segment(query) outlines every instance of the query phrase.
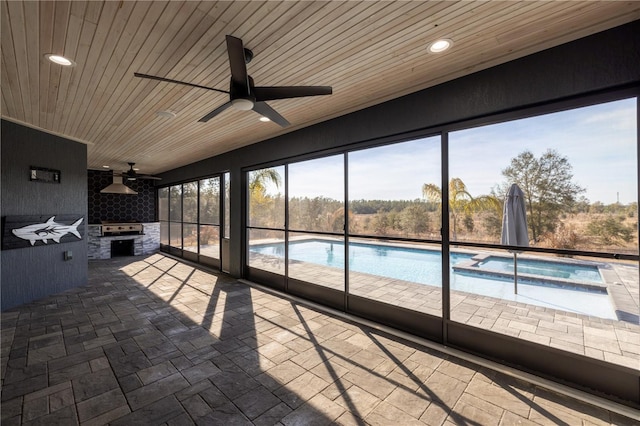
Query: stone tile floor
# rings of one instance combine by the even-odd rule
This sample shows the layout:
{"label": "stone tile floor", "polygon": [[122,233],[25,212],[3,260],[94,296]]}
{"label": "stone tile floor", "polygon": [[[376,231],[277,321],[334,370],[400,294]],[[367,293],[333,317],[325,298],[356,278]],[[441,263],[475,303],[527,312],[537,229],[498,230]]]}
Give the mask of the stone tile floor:
{"label": "stone tile floor", "polygon": [[151,256],[89,262],[90,284],[2,313],[1,357],[2,363],[1,420],[3,425],[103,425],[327,425],[516,425],[624,425],[639,424],[636,420],[593,406],[360,325],[351,323],[235,281],[226,275],[209,273],[157,253]]}

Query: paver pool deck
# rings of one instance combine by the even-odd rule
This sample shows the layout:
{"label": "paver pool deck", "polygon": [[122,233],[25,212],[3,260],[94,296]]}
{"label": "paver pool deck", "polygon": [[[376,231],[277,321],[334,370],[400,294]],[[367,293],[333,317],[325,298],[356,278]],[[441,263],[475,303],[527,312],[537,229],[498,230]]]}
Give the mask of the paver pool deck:
{"label": "paver pool deck", "polygon": [[240,282],[224,274],[208,272],[162,254],[123,258],[89,262],[89,284],[2,313],[1,357],[2,361],[1,425],[219,425],[560,425],[632,425],[640,422],[640,411],[623,415],[576,400],[443,353],[331,315]]}
{"label": "paver pool deck", "polygon": [[[626,321],[606,319],[523,303],[505,300],[464,292],[452,291],[450,296],[451,320],[579,354],[640,370],[640,331],[638,301],[638,268],[632,265],[612,264],[611,274],[615,274],[615,278],[609,277],[614,290],[620,292],[618,305],[624,305],[625,312],[621,315]],[[352,294],[432,315],[441,316],[442,302],[442,288],[351,271],[349,278],[349,289]],[[306,262],[292,262],[289,266],[289,275],[296,279],[343,291],[344,287],[344,271]],[[255,255],[252,259],[252,266],[281,274],[285,271],[281,260]]]}

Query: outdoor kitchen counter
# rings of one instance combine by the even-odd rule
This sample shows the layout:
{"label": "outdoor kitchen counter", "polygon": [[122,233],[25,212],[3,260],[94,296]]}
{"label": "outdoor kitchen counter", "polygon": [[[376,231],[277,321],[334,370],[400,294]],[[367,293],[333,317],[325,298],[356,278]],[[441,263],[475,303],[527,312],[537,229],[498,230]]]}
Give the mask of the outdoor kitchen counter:
{"label": "outdoor kitchen counter", "polygon": [[101,230],[103,224],[91,224],[87,225],[88,242],[88,259],[107,259],[111,258],[111,242],[119,240],[133,240],[134,256],[151,254],[158,251],[160,247],[160,227],[159,222],[152,222],[150,223],[143,223],[143,233],[136,235],[123,235],[103,236]]}

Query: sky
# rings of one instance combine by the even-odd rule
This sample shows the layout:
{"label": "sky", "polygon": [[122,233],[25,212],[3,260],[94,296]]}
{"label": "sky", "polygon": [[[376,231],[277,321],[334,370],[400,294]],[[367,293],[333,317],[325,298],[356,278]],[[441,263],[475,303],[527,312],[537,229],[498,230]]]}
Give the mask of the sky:
{"label": "sky", "polygon": [[[573,182],[587,190],[582,194],[592,202],[599,201],[605,204],[618,202],[625,204],[637,201],[638,182],[637,171],[636,100],[634,98],[561,112],[453,132],[449,133],[449,176],[462,179],[472,196],[488,195],[493,188],[505,181],[502,171],[509,166],[511,159],[528,150],[538,157],[549,149],[555,150],[559,155],[567,158],[572,167]],[[349,173],[349,196],[350,200],[367,199],[392,199],[409,200],[421,198],[422,183],[432,183],[440,186],[440,137],[432,137],[348,153]],[[289,165],[289,196],[323,196],[336,199],[344,199],[344,159],[343,154]],[[284,177],[284,167],[279,167],[280,173]]]}

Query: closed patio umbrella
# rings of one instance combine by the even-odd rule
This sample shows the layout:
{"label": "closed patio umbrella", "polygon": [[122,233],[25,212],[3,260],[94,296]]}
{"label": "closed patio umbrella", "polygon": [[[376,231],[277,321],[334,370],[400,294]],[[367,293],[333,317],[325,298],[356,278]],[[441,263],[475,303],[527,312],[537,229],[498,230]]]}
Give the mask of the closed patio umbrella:
{"label": "closed patio umbrella", "polygon": [[[529,241],[524,194],[517,184],[512,184],[505,198],[503,214],[503,218],[501,238],[501,244],[505,245],[523,247],[529,247]],[[517,295],[517,250],[510,250],[514,256],[514,291]]]}

